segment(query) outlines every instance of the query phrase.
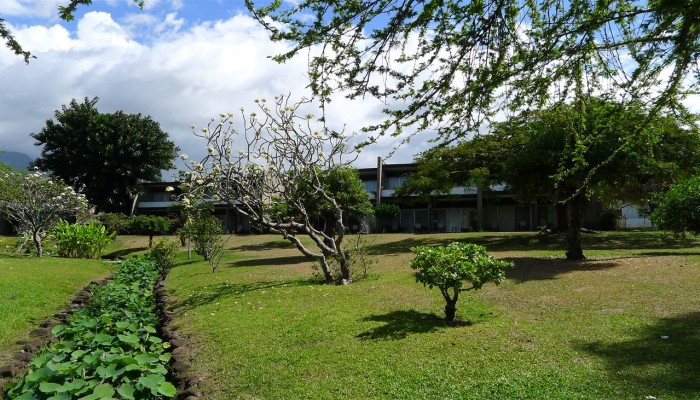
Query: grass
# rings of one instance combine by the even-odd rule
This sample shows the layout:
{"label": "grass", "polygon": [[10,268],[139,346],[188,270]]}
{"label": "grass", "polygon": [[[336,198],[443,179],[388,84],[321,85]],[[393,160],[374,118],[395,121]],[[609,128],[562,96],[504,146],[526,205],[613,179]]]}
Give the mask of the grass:
{"label": "grass", "polygon": [[10,360],[19,347],[16,343],[18,339],[27,337],[27,331],[37,327],[38,323],[57,312],[66,309],[68,300],[90,281],[107,276],[110,272],[108,265],[98,260],[79,260],[48,257],[39,258],[0,252],[0,324],[0,365]]}
{"label": "grass", "polygon": [[[377,260],[370,278],[345,286],[324,286],[312,273],[311,264],[276,236],[240,236],[227,243],[231,250],[214,275],[202,261],[181,261],[167,279],[168,290],[176,297],[176,325],[193,339],[193,369],[201,378],[206,399],[326,399],[330,398],[461,399],[641,399],[651,395],[659,399],[700,399],[700,302],[700,252],[694,239],[677,240],[655,232],[623,233],[585,235],[584,246],[590,261],[570,262],[563,259],[563,236],[500,233],[419,235],[397,234],[370,236],[370,252]],[[458,305],[459,324],[447,327],[441,320],[443,304],[438,292],[416,284],[409,266],[411,245],[448,243],[454,240],[466,240],[484,244],[494,256],[515,260],[516,267],[501,286],[489,285],[479,292],[465,294]]]}

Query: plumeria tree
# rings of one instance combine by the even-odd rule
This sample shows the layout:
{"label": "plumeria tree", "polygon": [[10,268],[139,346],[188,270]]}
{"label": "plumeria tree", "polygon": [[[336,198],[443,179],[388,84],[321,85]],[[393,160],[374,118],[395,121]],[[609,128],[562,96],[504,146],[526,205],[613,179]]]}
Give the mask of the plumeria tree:
{"label": "plumeria tree", "polygon": [[[345,232],[344,215],[370,208],[368,195],[362,190],[354,190],[362,185],[357,174],[350,180],[343,171],[357,158],[358,153],[349,143],[350,138],[342,133],[329,130],[325,125],[316,130],[313,114],[302,115],[300,110],[308,104],[308,99],[294,103],[286,96],[277,96],[270,106],[265,100],[256,100],[257,112],[247,113],[241,108],[242,131],[234,129],[234,114],[221,114],[219,120],[212,119],[206,127],[200,130],[193,127],[193,131],[206,142],[208,154],[202,161],[190,161],[190,171],[185,177],[183,202],[186,206],[195,204],[206,198],[227,203],[259,229],[280,234],[295,245],[304,255],[317,262],[327,283],[347,283],[352,280],[350,251],[344,247]],[[301,240],[305,236],[311,239],[311,246]],[[334,179],[341,174],[344,179]]]}
{"label": "plumeria tree", "polygon": [[43,252],[42,243],[47,231],[54,227],[61,218],[74,217],[81,219],[87,215],[89,207],[88,203],[83,195],[75,193],[72,187],[68,186],[61,182],[46,176],[42,172],[27,173],[11,170],[0,170],[0,213],[4,214],[11,222],[15,223],[21,233],[30,236],[36,247],[36,255],[40,257]]}

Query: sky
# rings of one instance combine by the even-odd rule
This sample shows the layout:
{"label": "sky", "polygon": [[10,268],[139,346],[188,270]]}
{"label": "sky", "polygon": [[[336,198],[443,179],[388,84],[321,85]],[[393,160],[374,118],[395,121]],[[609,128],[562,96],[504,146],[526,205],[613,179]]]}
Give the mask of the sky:
{"label": "sky", "polygon": [[[205,144],[192,134],[191,125],[203,126],[220,113],[237,112],[242,107],[251,110],[255,107],[254,100],[289,94],[295,99],[309,96],[305,54],[280,66],[268,58],[285,50],[285,44],[271,42],[267,34],[249,15],[242,0],[146,0],[146,7],[140,10],[132,0],[94,0],[92,5],[80,7],[73,21],[67,22],[58,19],[57,8],[67,0],[1,0],[0,14],[24,48],[36,56],[29,64],[2,46],[0,54],[0,150],[22,152],[36,158],[42,150],[35,145],[29,133],[38,132],[60,107],[75,99],[99,97],[97,107],[102,114],[119,110],[151,116],[180,148],[182,152],[199,159],[206,151]],[[326,115],[330,128],[358,133],[361,127],[386,119],[381,111],[385,105],[373,99],[349,100],[338,94],[331,103]],[[386,157],[396,145],[398,139],[382,138],[378,143],[364,149],[355,165],[360,168],[376,166],[378,156]],[[410,162],[415,154],[430,147],[426,135],[401,146],[387,162],[394,163]]]}

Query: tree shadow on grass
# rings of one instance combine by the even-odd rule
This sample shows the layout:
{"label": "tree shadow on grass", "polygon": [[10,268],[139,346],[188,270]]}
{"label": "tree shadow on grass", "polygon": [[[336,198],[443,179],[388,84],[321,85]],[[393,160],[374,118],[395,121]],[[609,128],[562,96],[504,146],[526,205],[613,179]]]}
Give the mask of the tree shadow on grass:
{"label": "tree shadow on grass", "polygon": [[291,287],[312,285],[320,283],[315,279],[293,279],[295,280],[278,281],[258,282],[246,284],[242,283],[233,284],[225,283],[215,286],[208,286],[201,291],[197,292],[191,296],[175,301],[172,305],[172,309],[177,312],[185,312],[201,306],[213,303],[229,297],[239,296],[248,292],[285,287]]}
{"label": "tree shadow on grass", "polygon": [[473,325],[471,321],[456,321],[452,323],[445,322],[445,319],[431,313],[425,313],[414,310],[398,310],[383,314],[375,314],[362,319],[365,322],[383,322],[384,324],[362,333],[356,336],[362,340],[401,340],[411,334],[430,333],[444,328]]}
{"label": "tree shadow on grass", "polygon": [[580,349],[603,358],[610,372],[611,379],[618,379],[628,385],[644,388],[651,394],[677,394],[678,398],[695,398],[700,391],[700,329],[700,311],[671,318],[660,319],[654,324],[642,327],[632,334],[633,339],[613,343],[605,342],[582,343],[575,346]]}
{"label": "tree shadow on grass", "polygon": [[518,258],[507,258],[505,259],[514,263],[514,267],[506,270],[506,278],[514,280],[519,283],[530,281],[545,280],[555,279],[559,276],[576,271],[591,271],[602,270],[616,267],[617,263],[613,260],[587,260],[573,261],[560,258],[547,258],[522,257]]}
{"label": "tree shadow on grass", "polygon": [[107,259],[114,260],[125,257],[133,253],[149,250],[147,247],[136,247],[134,248],[128,248],[117,250],[102,256],[103,259]]}
{"label": "tree shadow on grass", "polygon": [[258,251],[276,249],[294,249],[296,248],[294,244],[287,240],[280,239],[257,244],[252,244],[236,246],[230,248],[231,250],[240,251]]}
{"label": "tree shadow on grass", "polygon": [[297,256],[280,257],[264,258],[254,258],[241,260],[237,260],[227,264],[227,267],[243,267],[266,266],[280,266],[310,262],[311,260],[305,256],[301,255]]}
{"label": "tree shadow on grass", "polygon": [[[368,246],[369,253],[375,255],[409,253],[411,247],[420,246],[444,246],[455,241],[459,242],[472,243],[484,246],[490,251],[561,250],[563,255],[566,250],[566,235],[562,233],[550,234],[531,233],[507,235],[483,233],[478,235],[471,234],[462,238],[446,238],[440,235],[427,235]],[[583,238],[583,251],[590,250],[631,249],[636,250],[693,249],[697,244],[697,240],[686,238],[674,238],[670,236],[664,236],[654,232],[632,234],[625,232],[615,233],[608,232],[604,233],[584,233]]]}

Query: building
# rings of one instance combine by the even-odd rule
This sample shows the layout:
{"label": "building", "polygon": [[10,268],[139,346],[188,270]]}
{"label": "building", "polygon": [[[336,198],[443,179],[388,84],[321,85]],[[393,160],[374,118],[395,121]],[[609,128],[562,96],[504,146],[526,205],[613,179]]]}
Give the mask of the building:
{"label": "building", "polygon": [[487,191],[474,186],[456,186],[447,194],[436,194],[428,199],[410,198],[399,198],[394,195],[395,189],[406,181],[408,175],[417,170],[416,164],[385,164],[378,158],[377,168],[360,169],[360,176],[375,205],[386,204],[396,204],[400,210],[400,214],[384,225],[383,230],[398,232],[458,232],[475,231],[481,229],[491,231],[530,231],[545,227],[558,227],[564,225],[566,218],[565,209],[561,206],[545,203],[536,203],[524,204],[517,202],[513,196],[507,192],[504,185],[494,185]]}
{"label": "building", "polygon": [[[535,231],[545,228],[563,228],[567,226],[566,208],[562,205],[545,202],[519,203],[504,185],[495,185],[486,190],[480,190],[475,186],[456,186],[447,194],[437,194],[427,199],[422,199],[417,196],[402,199],[394,195],[395,189],[406,181],[408,175],[418,170],[416,164],[386,164],[379,158],[376,167],[359,169],[360,178],[374,205],[395,204],[400,210],[398,215],[379,224],[371,217],[347,215],[346,225],[351,231],[424,233],[431,232],[469,232],[481,229],[487,231]],[[168,186],[178,187],[176,182],[152,183],[143,183],[143,192],[134,203],[134,214],[149,214],[176,217],[178,211],[172,208],[176,203],[173,198],[179,193],[165,191]],[[215,216],[222,221],[222,230],[235,233],[251,233],[251,227],[246,218],[241,218],[230,205],[222,202],[212,202]],[[622,217],[618,222],[622,228],[653,227],[648,220],[634,213],[635,209],[628,207],[623,209]],[[593,201],[584,219],[584,226],[595,229],[599,228],[600,207]]]}

